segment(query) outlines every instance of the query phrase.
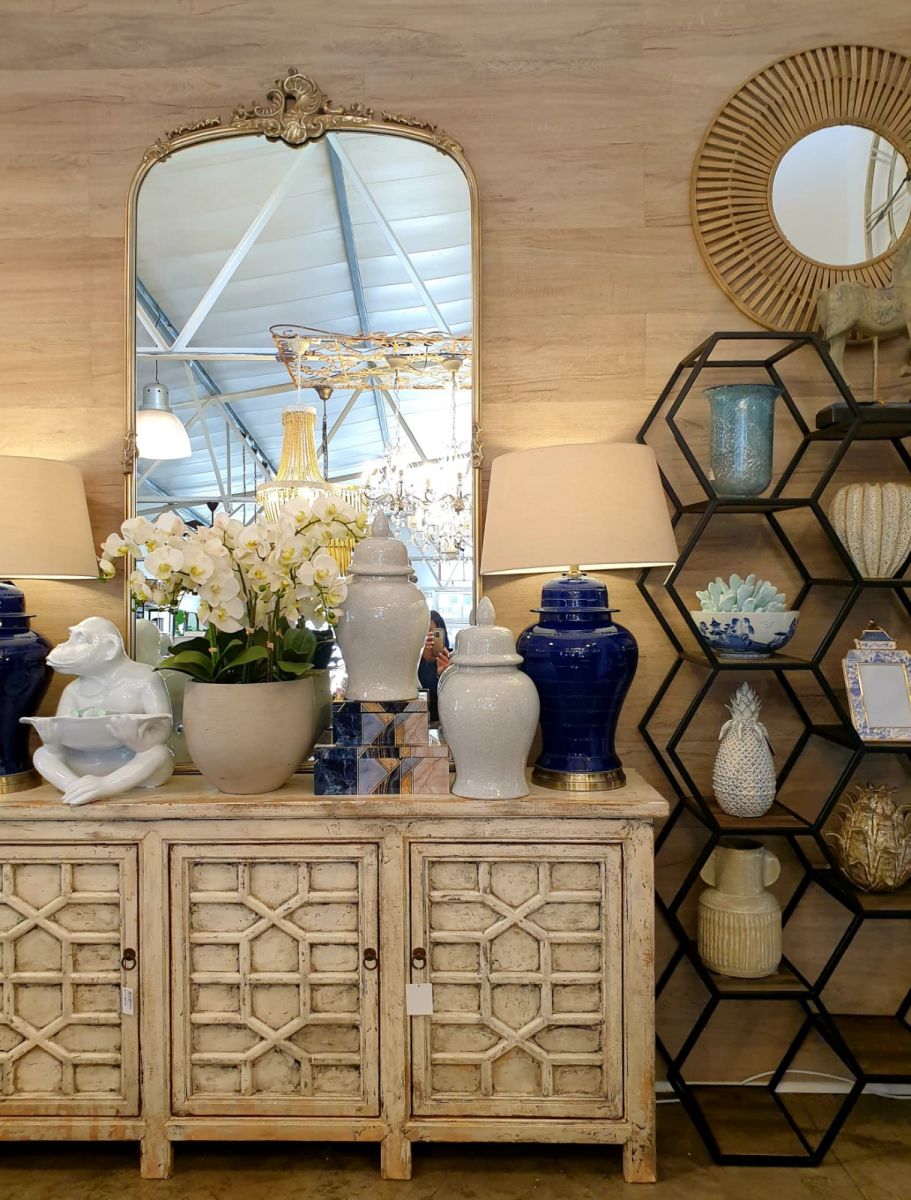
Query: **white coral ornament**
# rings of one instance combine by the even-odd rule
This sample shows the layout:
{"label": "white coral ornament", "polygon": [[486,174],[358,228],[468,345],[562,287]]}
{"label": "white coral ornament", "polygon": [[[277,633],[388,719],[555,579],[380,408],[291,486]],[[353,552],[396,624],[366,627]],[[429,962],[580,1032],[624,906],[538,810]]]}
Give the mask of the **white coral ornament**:
{"label": "white coral ornament", "polygon": [[829,508],[829,520],[860,573],[864,578],[890,578],[897,572],[911,551],[911,487],[903,484],[858,483],[839,488]]}
{"label": "white coral ornament", "polygon": [[704,612],[784,612],[786,607],[786,597],[769,580],[758,580],[753,572],[744,579],[734,572],[727,583],[719,576],[707,585],[706,590],[695,592]]}
{"label": "white coral ornament", "polygon": [[729,708],[732,717],[722,726],[719,734],[720,744],[713,768],[713,785],[715,798],[722,811],[735,817],[758,817],[768,812],[775,799],[777,783],[766,727],[758,720],[761,703],[757,694],[747,683],[743,683],[732,696]]}

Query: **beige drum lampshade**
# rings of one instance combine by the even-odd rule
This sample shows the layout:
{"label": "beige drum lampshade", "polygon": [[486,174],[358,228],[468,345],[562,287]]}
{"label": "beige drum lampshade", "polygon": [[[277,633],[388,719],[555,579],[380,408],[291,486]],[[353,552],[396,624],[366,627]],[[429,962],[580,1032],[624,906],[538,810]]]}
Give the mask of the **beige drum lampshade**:
{"label": "beige drum lampshade", "polygon": [[89,579],[98,577],[98,569],[82,476],[78,468],[70,463],[40,458],[0,456],[0,579]]}
{"label": "beige drum lampshade", "polygon": [[492,462],[480,571],[482,575],[564,571],[568,566],[607,570],[674,564],[678,552],[654,453],[645,445],[620,443],[587,443],[545,447],[503,454]]}

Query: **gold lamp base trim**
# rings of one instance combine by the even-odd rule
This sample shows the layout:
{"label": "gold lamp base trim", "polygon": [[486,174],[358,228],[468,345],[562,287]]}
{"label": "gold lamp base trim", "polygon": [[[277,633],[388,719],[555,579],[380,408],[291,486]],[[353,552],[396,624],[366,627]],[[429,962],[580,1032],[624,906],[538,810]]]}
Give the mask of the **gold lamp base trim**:
{"label": "gold lamp base trim", "polygon": [[606,791],[620,789],[626,785],[626,776],[621,768],[598,772],[561,772],[534,766],[532,773],[532,782],[542,787],[555,790],[586,792]]}
{"label": "gold lamp base trim", "polygon": [[26,771],[4,775],[0,775],[0,795],[9,794],[31,789],[40,785],[42,781],[39,773],[32,768]]}

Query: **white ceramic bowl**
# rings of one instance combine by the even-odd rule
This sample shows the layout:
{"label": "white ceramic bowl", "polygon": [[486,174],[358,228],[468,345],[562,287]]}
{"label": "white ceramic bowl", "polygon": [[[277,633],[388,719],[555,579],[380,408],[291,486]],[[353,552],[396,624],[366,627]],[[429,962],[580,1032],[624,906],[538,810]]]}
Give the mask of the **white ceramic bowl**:
{"label": "white ceramic bowl", "polygon": [[800,611],[743,613],[715,612],[697,610],[689,613],[702,639],[722,658],[765,658],[782,649],[795,634]]}
{"label": "white ceramic bowl", "polygon": [[23,718],[23,723],[32,724],[44,743],[61,745],[69,749],[87,751],[100,751],[117,749],[123,745],[122,740],[110,732],[108,726],[113,716],[129,721],[137,731],[143,734],[149,745],[166,742],[170,731],[171,716],[160,714],[112,714],[101,716],[56,716]]}

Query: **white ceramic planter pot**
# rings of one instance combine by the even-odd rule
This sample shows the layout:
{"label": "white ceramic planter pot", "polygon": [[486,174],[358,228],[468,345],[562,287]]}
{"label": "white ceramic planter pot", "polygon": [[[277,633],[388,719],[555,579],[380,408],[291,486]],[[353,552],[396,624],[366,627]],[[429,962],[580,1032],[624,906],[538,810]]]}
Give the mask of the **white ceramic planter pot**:
{"label": "white ceramic planter pot", "polygon": [[282,787],[309,754],[317,736],[317,712],[312,678],[307,677],[293,681],[250,684],[210,684],[191,681],[187,687],[184,705],[184,725],[188,747],[201,774],[221,791],[229,794],[248,795],[270,792]]}

